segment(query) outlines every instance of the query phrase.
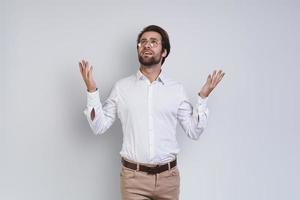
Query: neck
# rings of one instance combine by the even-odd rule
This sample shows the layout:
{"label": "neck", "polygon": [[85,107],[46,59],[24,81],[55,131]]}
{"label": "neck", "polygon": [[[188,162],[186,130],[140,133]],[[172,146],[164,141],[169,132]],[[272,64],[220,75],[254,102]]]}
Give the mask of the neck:
{"label": "neck", "polygon": [[140,71],[149,79],[151,83],[155,80],[156,80],[160,73],[161,69],[161,65],[155,65],[148,67],[141,65],[140,66]]}

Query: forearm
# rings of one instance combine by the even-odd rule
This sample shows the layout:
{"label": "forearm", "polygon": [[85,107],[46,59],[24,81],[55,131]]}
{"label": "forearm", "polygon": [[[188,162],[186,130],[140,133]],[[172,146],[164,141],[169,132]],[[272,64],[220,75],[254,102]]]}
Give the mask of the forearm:
{"label": "forearm", "polygon": [[197,140],[206,128],[208,116],[207,99],[207,98],[204,99],[200,97],[199,98],[194,110],[191,103],[187,101],[184,101],[181,105],[178,113],[178,117],[180,121],[181,125],[188,137],[194,140]]}
{"label": "forearm", "polygon": [[92,108],[86,108],[84,112],[87,118],[87,120],[93,133],[96,135],[100,135],[104,133],[109,128],[112,123],[112,122],[114,119],[110,117],[107,116],[110,116],[104,113],[106,112],[104,112],[101,104],[96,107]]}
{"label": "forearm", "polygon": [[115,120],[117,111],[117,101],[116,88],[114,87],[110,95],[103,105],[102,104],[100,100],[100,97],[98,89],[94,92],[87,92],[87,106],[84,112],[86,116],[93,133],[97,135],[102,134],[112,125]]}

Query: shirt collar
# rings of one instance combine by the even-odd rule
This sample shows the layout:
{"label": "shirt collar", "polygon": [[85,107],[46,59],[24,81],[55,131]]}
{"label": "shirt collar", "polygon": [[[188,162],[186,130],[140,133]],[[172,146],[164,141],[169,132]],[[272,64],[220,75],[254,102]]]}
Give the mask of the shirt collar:
{"label": "shirt collar", "polygon": [[[166,82],[166,79],[165,74],[163,70],[162,69],[158,77],[157,76],[157,80],[163,84],[167,83]],[[148,78],[140,71],[140,70],[139,68],[137,71],[136,78],[137,76],[137,80],[144,80]]]}

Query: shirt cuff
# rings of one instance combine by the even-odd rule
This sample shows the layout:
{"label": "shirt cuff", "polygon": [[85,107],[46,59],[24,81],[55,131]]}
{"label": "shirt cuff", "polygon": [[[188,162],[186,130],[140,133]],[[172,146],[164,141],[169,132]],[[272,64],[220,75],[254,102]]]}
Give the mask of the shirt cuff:
{"label": "shirt cuff", "polygon": [[89,108],[93,107],[92,108],[99,106],[101,104],[100,101],[99,93],[98,88],[96,91],[92,92],[87,92],[87,107]]}
{"label": "shirt cuff", "polygon": [[208,97],[204,98],[203,98],[199,96],[198,97],[197,105],[198,113],[200,113],[206,111],[207,107],[207,105]]}

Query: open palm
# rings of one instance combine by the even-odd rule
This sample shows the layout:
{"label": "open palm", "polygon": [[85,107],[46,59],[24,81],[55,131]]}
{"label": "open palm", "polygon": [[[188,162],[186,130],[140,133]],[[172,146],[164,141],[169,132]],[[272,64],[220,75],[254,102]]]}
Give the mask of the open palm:
{"label": "open palm", "polygon": [[215,69],[212,74],[209,74],[209,75],[206,82],[203,86],[201,90],[198,94],[203,98],[205,98],[209,96],[209,95],[212,91],[218,84],[222,79],[224,77],[225,73],[220,70],[217,72]]}

